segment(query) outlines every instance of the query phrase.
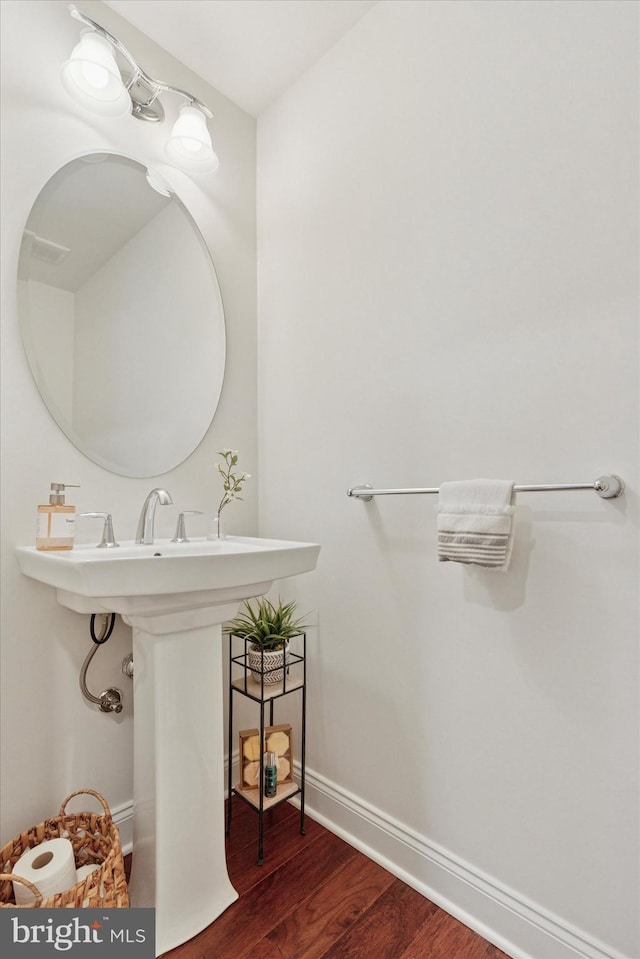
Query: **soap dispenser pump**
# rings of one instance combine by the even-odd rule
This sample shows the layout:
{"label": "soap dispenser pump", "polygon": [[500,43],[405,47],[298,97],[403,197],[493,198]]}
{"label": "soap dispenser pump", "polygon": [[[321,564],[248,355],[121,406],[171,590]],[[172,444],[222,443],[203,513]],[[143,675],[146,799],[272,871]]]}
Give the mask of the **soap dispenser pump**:
{"label": "soap dispenser pump", "polygon": [[48,504],[42,504],[37,507],[36,549],[41,550],[68,550],[73,549],[75,532],[76,506],[65,504],[65,497],[64,490],[70,486],[78,487],[79,484],[71,484],[51,483],[51,491]]}

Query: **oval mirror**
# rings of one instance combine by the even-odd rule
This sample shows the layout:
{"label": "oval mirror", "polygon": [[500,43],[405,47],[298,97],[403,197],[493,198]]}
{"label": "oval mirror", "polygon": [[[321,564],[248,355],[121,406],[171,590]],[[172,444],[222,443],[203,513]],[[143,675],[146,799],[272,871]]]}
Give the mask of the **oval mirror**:
{"label": "oval mirror", "polygon": [[211,257],[199,230],[183,203],[155,178],[142,165],[126,157],[102,153],[83,156],[65,165],[48,181],[35,202],[24,231],[18,269],[18,312],[24,347],[35,382],[50,413],[71,442],[91,460],[114,473],[132,477],[148,477],[165,473],[183,462],[201,442],[213,418],[221,394],[225,359],[225,332],[222,299]]}

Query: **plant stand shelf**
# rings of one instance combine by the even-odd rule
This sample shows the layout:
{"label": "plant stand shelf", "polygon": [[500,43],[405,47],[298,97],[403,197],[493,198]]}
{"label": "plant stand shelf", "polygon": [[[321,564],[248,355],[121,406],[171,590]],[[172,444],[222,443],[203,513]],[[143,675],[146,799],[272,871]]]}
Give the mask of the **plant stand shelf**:
{"label": "plant stand shelf", "polygon": [[[258,813],[258,866],[263,864],[264,813],[295,796],[300,796],[300,833],[305,835],[305,766],[306,744],[306,633],[302,632],[294,639],[301,647],[301,652],[289,651],[281,681],[274,683],[264,682],[268,671],[263,671],[259,681],[253,678],[249,665],[249,644],[247,640],[230,633],[229,638],[229,666],[228,795],[226,833],[230,832],[232,821],[233,797],[237,796]],[[270,727],[274,724],[274,701],[299,690],[301,694],[301,739],[300,772],[299,779],[278,783],[275,797],[265,797],[264,792],[265,711],[268,709]],[[234,709],[234,693],[258,703],[260,716],[259,739],[263,750],[260,761],[260,776],[258,788],[244,788],[241,782],[232,787],[232,764]],[[244,648],[240,654],[234,654],[234,646]],[[242,755],[239,763],[242,771]]]}
{"label": "plant stand shelf", "polygon": [[259,703],[263,700],[270,701],[295,690],[303,687],[303,680],[300,678],[289,678],[286,684],[286,691],[283,682],[265,686],[262,694],[261,684],[255,681],[250,677],[233,680],[231,685],[234,690]]}
{"label": "plant stand shelf", "polygon": [[[296,781],[278,784],[276,797],[267,798],[263,796],[263,811],[267,811],[283,801],[291,798],[300,792],[300,787]],[[260,810],[260,800],[259,790],[246,790],[236,786],[233,790],[234,795],[236,795],[255,809]]]}

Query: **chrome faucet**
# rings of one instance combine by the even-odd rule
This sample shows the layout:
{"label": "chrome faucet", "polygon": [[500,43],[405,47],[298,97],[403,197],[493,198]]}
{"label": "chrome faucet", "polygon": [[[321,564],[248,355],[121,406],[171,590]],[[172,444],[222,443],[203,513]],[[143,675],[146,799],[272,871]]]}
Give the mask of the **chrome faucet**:
{"label": "chrome faucet", "polygon": [[173,501],[170,495],[165,489],[159,488],[155,488],[150,492],[146,498],[141,511],[136,534],[136,543],[150,545],[154,543],[154,527],[155,513],[157,505],[171,505]]}

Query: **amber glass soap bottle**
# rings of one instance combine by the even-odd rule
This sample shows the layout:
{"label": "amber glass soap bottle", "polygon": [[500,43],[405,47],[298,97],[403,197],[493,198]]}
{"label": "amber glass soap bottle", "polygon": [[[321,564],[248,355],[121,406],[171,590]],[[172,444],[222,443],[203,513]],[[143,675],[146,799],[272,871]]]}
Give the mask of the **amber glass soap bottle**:
{"label": "amber glass soap bottle", "polygon": [[68,484],[52,483],[49,503],[37,506],[36,548],[40,550],[69,550],[73,548],[75,532],[76,506],[65,504],[65,487],[75,486],[79,484]]}

